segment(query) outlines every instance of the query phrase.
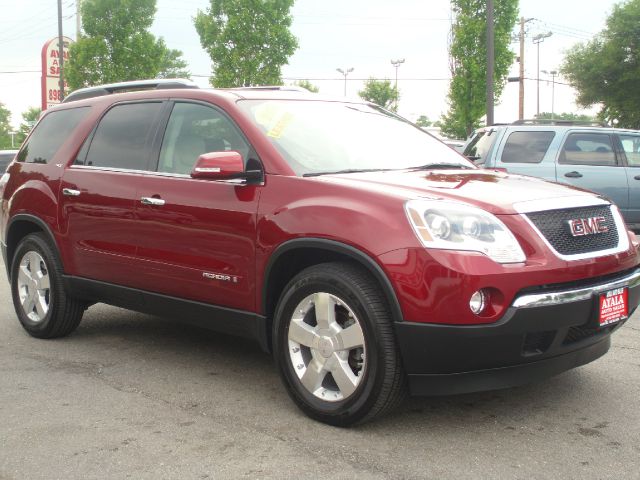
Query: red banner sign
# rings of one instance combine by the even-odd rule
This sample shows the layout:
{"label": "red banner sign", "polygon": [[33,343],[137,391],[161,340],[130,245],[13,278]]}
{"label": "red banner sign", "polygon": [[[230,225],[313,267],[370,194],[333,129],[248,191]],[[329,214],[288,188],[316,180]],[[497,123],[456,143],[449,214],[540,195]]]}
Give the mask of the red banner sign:
{"label": "red banner sign", "polygon": [[[59,47],[58,36],[45,43],[42,49],[42,76],[41,83],[42,95],[41,106],[43,111],[61,102],[61,97],[59,85],[60,69]],[[67,37],[63,37],[63,51],[64,59],[65,63],[69,58],[68,50],[72,40]]]}

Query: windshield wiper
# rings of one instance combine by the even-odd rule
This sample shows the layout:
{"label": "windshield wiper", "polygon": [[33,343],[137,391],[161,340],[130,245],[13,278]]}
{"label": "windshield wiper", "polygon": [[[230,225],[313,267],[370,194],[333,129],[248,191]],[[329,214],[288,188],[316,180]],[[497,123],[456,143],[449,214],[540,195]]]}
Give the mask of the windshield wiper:
{"label": "windshield wiper", "polygon": [[370,168],[368,169],[346,169],[334,171],[312,172],[303,174],[302,177],[308,177],[325,175],[340,174],[358,173],[367,172],[371,172],[388,171],[394,169],[382,168]]}
{"label": "windshield wiper", "polygon": [[426,170],[447,169],[472,169],[472,167],[463,164],[453,163],[434,163],[430,164],[426,164],[419,166],[407,168],[407,170],[412,171]]}

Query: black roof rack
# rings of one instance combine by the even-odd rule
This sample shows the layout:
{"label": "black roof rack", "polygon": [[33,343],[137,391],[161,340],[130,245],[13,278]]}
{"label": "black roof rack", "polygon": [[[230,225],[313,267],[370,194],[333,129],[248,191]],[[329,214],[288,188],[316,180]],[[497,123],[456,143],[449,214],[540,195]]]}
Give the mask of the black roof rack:
{"label": "black roof rack", "polygon": [[102,96],[118,93],[143,90],[166,89],[199,88],[194,82],[184,79],[155,79],[151,80],[130,81],[84,88],[76,90],[63,99],[63,103],[75,101]]}
{"label": "black roof rack", "polygon": [[582,126],[605,127],[610,127],[606,123],[597,121],[584,121],[574,120],[552,119],[524,119],[515,121],[510,125],[547,125],[570,126]]}

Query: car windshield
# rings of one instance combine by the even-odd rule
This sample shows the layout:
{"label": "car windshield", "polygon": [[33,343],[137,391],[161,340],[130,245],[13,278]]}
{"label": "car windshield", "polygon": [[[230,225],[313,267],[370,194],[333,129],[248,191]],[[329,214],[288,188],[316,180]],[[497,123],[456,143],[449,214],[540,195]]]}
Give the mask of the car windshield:
{"label": "car windshield", "polygon": [[491,148],[496,137],[492,129],[488,131],[478,131],[475,135],[464,148],[463,154],[472,160],[477,165],[483,165],[486,161],[487,154]]}
{"label": "car windshield", "polygon": [[349,173],[361,171],[406,169],[415,168],[428,169],[431,164],[436,168],[474,168],[472,164],[443,143],[403,119],[376,107],[364,104],[318,101],[294,100],[242,100],[239,105],[265,134],[290,165],[297,175],[316,175],[326,173]]}

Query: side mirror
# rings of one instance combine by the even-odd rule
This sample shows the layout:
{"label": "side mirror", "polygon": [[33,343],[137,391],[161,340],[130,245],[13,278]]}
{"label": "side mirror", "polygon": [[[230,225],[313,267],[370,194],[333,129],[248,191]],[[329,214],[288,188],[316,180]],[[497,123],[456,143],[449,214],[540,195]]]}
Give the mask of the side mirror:
{"label": "side mirror", "polygon": [[235,151],[223,151],[221,152],[212,152],[203,154],[199,156],[195,164],[191,173],[192,178],[217,180],[237,178],[244,173],[244,166],[241,154]]}

